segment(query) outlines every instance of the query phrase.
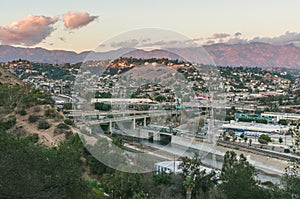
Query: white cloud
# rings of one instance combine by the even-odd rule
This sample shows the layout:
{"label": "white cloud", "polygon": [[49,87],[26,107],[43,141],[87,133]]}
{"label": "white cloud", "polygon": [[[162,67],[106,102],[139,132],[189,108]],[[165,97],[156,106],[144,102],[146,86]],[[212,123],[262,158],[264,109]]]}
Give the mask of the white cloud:
{"label": "white cloud", "polygon": [[54,31],[53,24],[54,24],[58,21],[57,17],[35,16],[29,15],[24,19],[6,26],[1,26],[0,29],[0,41],[4,44],[20,45],[31,46],[39,43],[47,37]]}
{"label": "white cloud", "polygon": [[64,24],[67,29],[77,29],[87,25],[99,17],[95,16],[91,16],[89,13],[83,12],[68,12],[68,13],[64,15],[63,20]]}

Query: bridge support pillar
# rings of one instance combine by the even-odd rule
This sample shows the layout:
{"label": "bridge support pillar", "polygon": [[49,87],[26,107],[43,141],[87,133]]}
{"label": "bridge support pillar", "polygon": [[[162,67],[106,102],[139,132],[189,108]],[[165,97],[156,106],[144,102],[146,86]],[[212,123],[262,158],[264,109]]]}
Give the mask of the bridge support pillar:
{"label": "bridge support pillar", "polygon": [[147,123],[147,118],[145,116],[143,125],[146,126],[147,125],[146,121]]}
{"label": "bridge support pillar", "polygon": [[153,138],[154,141],[160,141],[160,133],[158,132],[156,133],[154,133]]}
{"label": "bridge support pillar", "polygon": [[112,133],[112,121],[110,119],[109,126],[109,132]]}
{"label": "bridge support pillar", "polygon": [[136,129],[136,120],[137,119],[133,118],[133,129]]}

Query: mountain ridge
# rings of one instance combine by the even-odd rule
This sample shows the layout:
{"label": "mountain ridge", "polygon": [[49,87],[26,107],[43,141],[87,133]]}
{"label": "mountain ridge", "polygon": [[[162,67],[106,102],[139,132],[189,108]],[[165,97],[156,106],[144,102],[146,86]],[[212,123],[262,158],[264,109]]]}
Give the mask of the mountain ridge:
{"label": "mountain ridge", "polygon": [[0,62],[6,62],[21,59],[29,60],[35,62],[50,63],[54,64],[73,63],[81,62],[85,60],[108,59],[114,59],[123,56],[131,56],[137,58],[147,58],[151,57],[176,59],[183,59],[186,61],[208,64],[214,64],[222,66],[272,67],[295,68],[300,68],[300,49],[292,44],[284,45],[274,45],[266,43],[254,42],[253,43],[237,44],[230,44],[222,43],[207,45],[200,47],[174,48],[170,49],[158,49],[150,51],[146,51],[134,48],[122,48],[115,50],[104,52],[85,51],[78,53],[73,51],[63,50],[50,50],[39,47],[33,48],[27,48],[4,45],[0,45]]}

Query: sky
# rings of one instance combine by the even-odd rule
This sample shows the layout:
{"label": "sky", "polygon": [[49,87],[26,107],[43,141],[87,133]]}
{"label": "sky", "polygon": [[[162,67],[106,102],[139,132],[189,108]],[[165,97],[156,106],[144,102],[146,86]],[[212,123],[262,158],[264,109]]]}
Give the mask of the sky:
{"label": "sky", "polygon": [[175,31],[191,39],[195,39],[201,45],[217,43],[231,43],[264,42],[280,45],[292,43],[300,45],[300,1],[296,0],[174,0],[87,0],[65,0],[61,1],[55,0],[32,0],[20,1],[12,0],[1,3],[0,32],[0,43],[10,45],[26,47],[41,47],[49,49],[55,49],[70,50],[78,52],[95,49],[99,44],[125,32],[145,28],[157,28]]}

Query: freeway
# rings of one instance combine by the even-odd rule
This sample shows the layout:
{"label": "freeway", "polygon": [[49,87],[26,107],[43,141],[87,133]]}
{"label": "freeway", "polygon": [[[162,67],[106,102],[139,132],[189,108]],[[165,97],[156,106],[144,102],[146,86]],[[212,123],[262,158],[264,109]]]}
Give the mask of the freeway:
{"label": "freeway", "polygon": [[107,118],[96,120],[92,120],[88,121],[88,123],[93,125],[98,124],[108,123],[115,122],[126,121],[130,121],[136,119],[142,119],[152,117],[157,117],[169,115],[165,112],[159,112],[157,113],[147,114],[141,115],[127,116],[123,117]]}
{"label": "freeway", "polygon": [[72,117],[81,116],[97,116],[116,115],[125,115],[134,114],[132,115],[139,114],[146,114],[159,113],[163,112],[167,113],[171,113],[171,111],[156,110],[144,111],[135,111],[131,110],[125,111],[99,111],[95,110],[91,111],[83,110],[69,110],[70,113],[65,115],[68,116],[74,116]]}

